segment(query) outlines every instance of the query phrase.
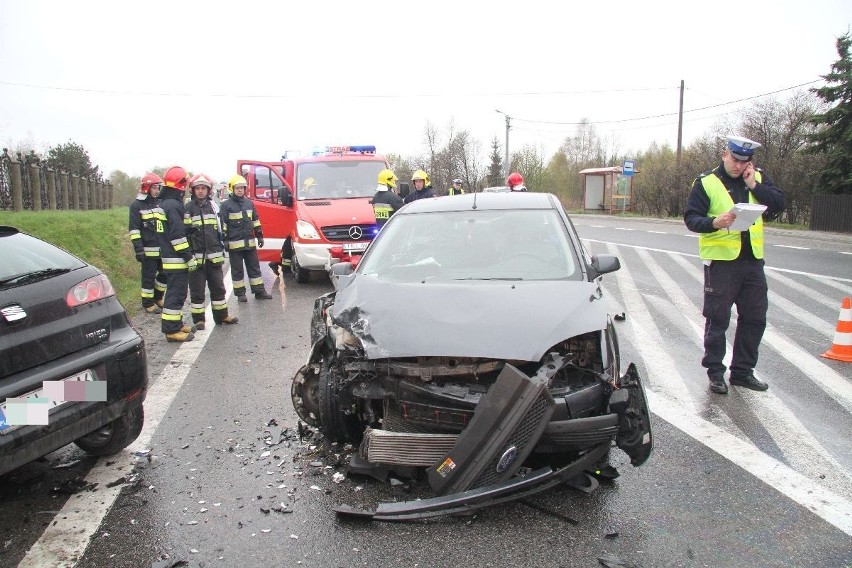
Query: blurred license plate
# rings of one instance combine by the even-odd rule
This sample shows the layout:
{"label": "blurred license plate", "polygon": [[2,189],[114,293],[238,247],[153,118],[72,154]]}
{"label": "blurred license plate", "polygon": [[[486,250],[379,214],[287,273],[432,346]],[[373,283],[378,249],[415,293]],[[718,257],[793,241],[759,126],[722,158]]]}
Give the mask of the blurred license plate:
{"label": "blurred license plate", "polygon": [[370,242],[359,242],[357,243],[343,244],[343,250],[347,252],[361,252],[365,251]]}
{"label": "blurred license plate", "polygon": [[[6,400],[0,403],[0,435],[6,434],[24,425],[8,425],[5,420],[6,412]],[[60,380],[65,381],[93,381],[97,380],[96,375],[88,369]],[[14,398],[36,398],[45,396],[43,386],[20,396]],[[50,409],[66,404],[69,401],[55,400],[50,400],[48,404]]]}

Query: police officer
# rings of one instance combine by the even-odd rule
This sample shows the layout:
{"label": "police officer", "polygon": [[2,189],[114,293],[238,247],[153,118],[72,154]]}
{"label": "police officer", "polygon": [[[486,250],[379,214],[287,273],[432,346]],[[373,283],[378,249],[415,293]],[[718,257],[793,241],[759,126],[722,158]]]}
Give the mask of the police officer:
{"label": "police officer", "polygon": [[184,194],[189,178],[185,168],[174,166],[167,169],[163,177],[164,185],[160,195],[162,213],[158,214],[157,230],[163,269],[166,276],[166,289],[161,317],[161,328],[168,341],[181,342],[193,340],[196,327],[183,325],[182,309],[187,295],[189,269],[195,270],[195,261],[188,242],[185,223]]}
{"label": "police officer", "polygon": [[412,175],[411,181],[414,191],[410,192],[408,196],[405,196],[404,203],[408,203],[420,199],[434,197],[432,187],[429,181],[428,174],[423,170],[416,170]]}
{"label": "police officer", "polygon": [[784,209],[785,197],[764,172],[753,165],[754,150],[762,145],[742,136],[727,136],[721,164],[712,170],[702,174],[694,181],[684,215],[685,224],[690,230],[699,234],[699,253],[704,265],[704,299],[703,314],[705,318],[704,353],[702,364],[707,370],[710,391],[724,395],[729,391],[724,379],[726,368],[723,362],[726,349],[726,331],[729,325],[732,305],[737,304],[738,317],[730,369],[730,384],[760,391],[766,390],[769,385],[753,376],[758,357],[758,349],[765,329],[768,304],[768,289],[764,271],[764,246],[763,219],[760,215],[746,231],[730,230],[737,216],[732,211],[736,203],[757,203],[767,206],[764,217],[773,218]]}
{"label": "police officer", "polygon": [[198,268],[189,274],[190,306],[193,321],[198,329],[204,329],[206,324],[205,289],[209,287],[213,319],[216,324],[238,324],[238,318],[229,315],[224,283],[223,266],[225,258],[218,216],[211,197],[213,183],[210,177],[202,173],[192,177],[189,184],[192,197],[186,206],[186,217],[192,229],[189,236],[189,241]]}
{"label": "police officer", "polygon": [[271,299],[272,297],[266,290],[261,275],[259,261],[256,248],[265,246],[261,225],[251,200],[245,197],[247,182],[244,177],[235,174],[228,183],[229,198],[223,202],[219,212],[225,244],[228,250],[234,293],[240,302],[247,302],[244,278],[244,266],[249,278],[249,285],[256,299]]}
{"label": "police officer", "polygon": [[372,202],[377,225],[380,230],[391,216],[404,205],[404,201],[394,191],[397,179],[396,175],[390,169],[383,169],[378,173],[377,187]]}
{"label": "police officer", "polygon": [[462,181],[459,177],[452,180],[452,185],[448,191],[448,195],[463,195],[465,192],[462,186]]}
{"label": "police officer", "polygon": [[156,173],[146,173],[141,180],[140,191],[129,207],[129,234],[136,258],[140,262],[141,280],[141,300],[143,309],[150,314],[160,313],[163,303],[162,299],[166,288],[166,277],[163,273],[156,227],[158,215],[162,214],[158,199],[163,181]]}

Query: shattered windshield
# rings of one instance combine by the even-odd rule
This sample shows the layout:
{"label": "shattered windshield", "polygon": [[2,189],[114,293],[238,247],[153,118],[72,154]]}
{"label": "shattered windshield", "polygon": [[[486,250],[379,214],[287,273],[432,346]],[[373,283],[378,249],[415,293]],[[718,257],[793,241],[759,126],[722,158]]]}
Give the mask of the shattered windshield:
{"label": "shattered windshield", "polygon": [[298,200],[313,199],[327,199],[361,197],[371,197],[375,194],[378,174],[385,166],[384,162],[373,160],[342,160],[305,163],[299,166],[296,181],[297,185],[296,192]]}
{"label": "shattered windshield", "polygon": [[384,228],[359,266],[359,273],[395,282],[479,280],[581,280],[577,257],[561,219],[556,210],[479,210],[401,215]]}

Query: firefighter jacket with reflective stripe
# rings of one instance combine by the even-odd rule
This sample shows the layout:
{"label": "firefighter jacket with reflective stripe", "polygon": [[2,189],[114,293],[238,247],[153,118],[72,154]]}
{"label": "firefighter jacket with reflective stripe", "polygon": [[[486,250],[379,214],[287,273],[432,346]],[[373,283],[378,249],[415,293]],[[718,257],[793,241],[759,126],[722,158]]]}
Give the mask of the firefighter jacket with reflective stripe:
{"label": "firefighter jacket with reflective stripe", "polygon": [[212,199],[206,198],[202,200],[192,199],[186,206],[186,217],[189,222],[189,243],[197,263],[202,264],[206,261],[216,264],[224,262],[224,248],[221,234],[219,230],[219,218]]}
{"label": "firefighter jacket with reflective stripe", "polygon": [[146,258],[160,258],[160,248],[157,233],[157,222],[158,216],[162,215],[162,210],[159,204],[159,200],[149,195],[145,195],[144,199],[136,199],[129,205],[129,235],[136,255],[144,254]]}
{"label": "firefighter jacket with reflective stripe", "polygon": [[234,251],[246,249],[255,249],[257,245],[257,239],[263,239],[261,225],[251,200],[244,197],[238,197],[233,195],[221,204],[220,216],[225,245],[228,251]]}
{"label": "firefighter jacket with reflective stripe", "polygon": [[387,189],[377,190],[374,196],[372,202],[377,225],[381,228],[393,214],[404,205],[404,201],[392,191]]}
{"label": "firefighter jacket with reflective stripe", "polygon": [[[714,232],[704,233],[699,234],[699,256],[705,260],[734,260],[740,256],[743,239],[739,231],[719,230]],[[731,210],[734,206],[734,202],[727,189],[714,171],[700,178],[701,183],[710,201],[709,208],[707,214],[711,219]],[[757,259],[762,259],[764,255],[763,218],[759,217],[749,229],[749,237],[753,256]],[[760,171],[754,171],[755,181],[760,184],[762,178]],[[748,192],[749,203],[758,203],[752,192]]]}
{"label": "firefighter jacket with reflective stripe", "polygon": [[187,262],[192,256],[186,233],[185,214],[185,209],[182,201],[183,193],[173,189],[164,187],[161,194],[163,196],[160,205],[163,213],[158,216],[159,223],[157,229],[163,267],[163,271],[188,270]]}

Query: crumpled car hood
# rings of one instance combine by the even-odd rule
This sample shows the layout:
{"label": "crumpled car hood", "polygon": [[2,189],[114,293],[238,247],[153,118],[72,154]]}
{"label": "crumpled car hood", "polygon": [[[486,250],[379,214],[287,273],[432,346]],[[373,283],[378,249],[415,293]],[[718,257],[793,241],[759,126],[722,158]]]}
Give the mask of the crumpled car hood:
{"label": "crumpled car hood", "polygon": [[570,337],[606,328],[607,306],[596,283],[583,281],[485,281],[406,283],[387,282],[371,276],[356,275],[356,280],[337,292],[334,305],[330,309],[333,321],[359,338],[369,359],[424,356],[475,357],[529,361],[539,361],[550,347]]}

